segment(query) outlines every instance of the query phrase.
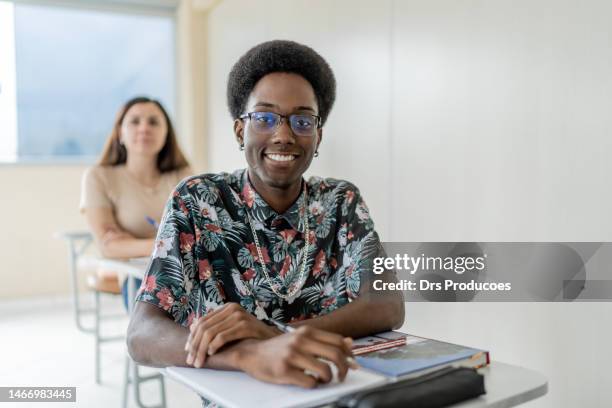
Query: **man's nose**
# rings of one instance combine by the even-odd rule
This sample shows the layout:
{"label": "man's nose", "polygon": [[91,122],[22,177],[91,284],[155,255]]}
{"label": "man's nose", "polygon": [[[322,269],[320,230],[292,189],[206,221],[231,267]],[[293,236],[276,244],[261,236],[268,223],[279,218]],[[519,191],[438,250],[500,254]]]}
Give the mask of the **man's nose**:
{"label": "man's nose", "polygon": [[283,118],[277,130],[273,136],[273,142],[283,144],[295,144],[295,136],[291,128],[289,123],[288,118]]}

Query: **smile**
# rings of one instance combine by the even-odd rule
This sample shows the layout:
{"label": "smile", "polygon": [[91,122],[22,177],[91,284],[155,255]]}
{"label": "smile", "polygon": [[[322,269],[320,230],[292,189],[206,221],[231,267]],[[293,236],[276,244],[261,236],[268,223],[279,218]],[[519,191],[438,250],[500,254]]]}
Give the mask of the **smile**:
{"label": "smile", "polygon": [[274,161],[282,162],[286,162],[295,160],[297,156],[290,154],[265,154],[266,157]]}

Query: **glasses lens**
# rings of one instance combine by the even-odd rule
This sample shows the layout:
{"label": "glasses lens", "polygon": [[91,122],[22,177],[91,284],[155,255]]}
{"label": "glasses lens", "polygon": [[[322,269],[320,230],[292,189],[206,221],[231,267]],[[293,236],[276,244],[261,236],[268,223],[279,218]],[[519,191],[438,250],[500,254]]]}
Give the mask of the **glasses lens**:
{"label": "glasses lens", "polygon": [[317,117],[312,115],[291,115],[289,119],[290,121],[291,128],[296,135],[305,136],[313,136],[315,133],[317,125]]}
{"label": "glasses lens", "polygon": [[270,112],[253,112],[251,115],[251,125],[254,131],[265,134],[274,132],[279,122],[280,116],[277,114]]}

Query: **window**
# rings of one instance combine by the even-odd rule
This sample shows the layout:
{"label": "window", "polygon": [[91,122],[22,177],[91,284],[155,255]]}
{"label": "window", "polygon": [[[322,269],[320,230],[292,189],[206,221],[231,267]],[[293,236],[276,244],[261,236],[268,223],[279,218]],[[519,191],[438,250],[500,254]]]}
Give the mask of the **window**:
{"label": "window", "polygon": [[26,4],[0,1],[0,161],[90,160],[98,156],[113,123],[116,112],[127,99],[137,95],[151,96],[161,101],[173,117],[175,94],[175,62],[174,18],[170,15],[140,14]]}

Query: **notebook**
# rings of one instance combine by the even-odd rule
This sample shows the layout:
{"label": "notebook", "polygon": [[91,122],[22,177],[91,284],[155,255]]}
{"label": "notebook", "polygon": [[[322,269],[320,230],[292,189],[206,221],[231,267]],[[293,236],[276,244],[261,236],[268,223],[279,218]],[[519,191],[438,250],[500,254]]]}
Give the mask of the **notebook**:
{"label": "notebook", "polygon": [[354,340],[353,343],[352,351],[355,356],[369,353],[373,351],[391,348],[401,345],[406,345],[406,335],[403,333],[392,331],[388,332],[381,333],[372,336],[368,336]]}
{"label": "notebook", "polygon": [[310,407],[330,403],[347,394],[386,383],[388,379],[381,375],[363,370],[350,370],[343,383],[336,382],[318,386],[313,389],[306,389],[295,386],[270,384],[256,380],[244,373],[236,371],[226,371],[180,367],[167,367],[166,371],[167,375],[189,387],[202,396],[216,402],[225,408],[264,407],[269,408]]}
{"label": "notebook", "polygon": [[357,362],[365,369],[393,378],[421,375],[431,371],[451,365],[479,368],[489,364],[490,360],[488,351],[463,346],[459,345],[397,332],[388,332],[376,335],[380,337],[395,340],[401,335],[405,337],[405,344],[389,348],[372,351],[366,354],[356,356]]}

